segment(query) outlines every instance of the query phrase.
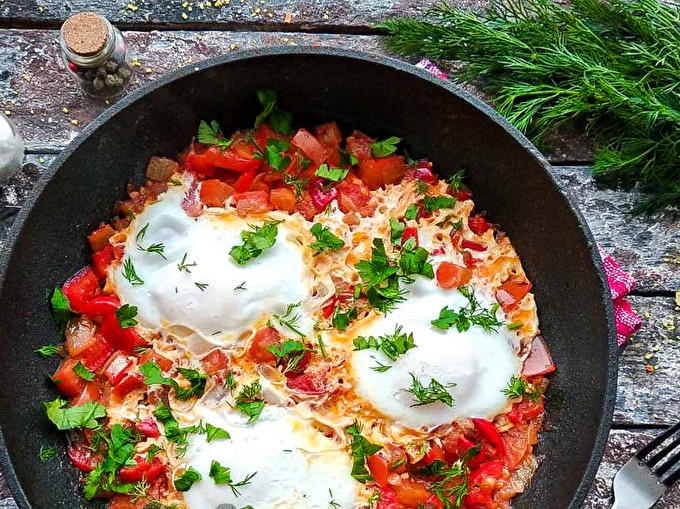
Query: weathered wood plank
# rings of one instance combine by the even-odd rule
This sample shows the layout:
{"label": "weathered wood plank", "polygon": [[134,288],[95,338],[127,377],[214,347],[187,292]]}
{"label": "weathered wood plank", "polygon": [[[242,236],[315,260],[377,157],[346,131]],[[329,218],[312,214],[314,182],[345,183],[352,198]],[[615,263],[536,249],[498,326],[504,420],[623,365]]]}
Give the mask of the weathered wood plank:
{"label": "weathered wood plank", "polygon": [[[30,149],[37,152],[59,151],[88,123],[105,109],[106,104],[86,98],[78,92],[59,57],[56,30],[0,30],[0,108],[11,112]],[[351,36],[347,35],[255,32],[199,32],[174,31],[170,32],[125,32],[132,55],[139,58],[131,90],[140,86],[179,66],[192,65],[204,59],[239,49],[281,45],[332,46],[383,54],[390,54],[383,48],[381,36]],[[591,160],[592,148],[578,134],[566,132],[561,135],[552,151],[546,152],[548,158],[557,163]],[[476,93],[470,86],[465,88]]]}
{"label": "weathered wood plank", "polygon": [[[582,509],[610,509],[612,502],[612,481],[615,474],[628,459],[647,442],[660,432],[659,430],[649,431],[638,431],[614,430],[610,433],[609,442],[603,460],[598,471],[596,479]],[[677,509],[680,505],[680,484],[668,491],[654,509]],[[0,472],[0,509],[17,509],[15,504]]]}
{"label": "weathered wood plank", "polygon": [[598,244],[614,256],[619,263],[638,280],[637,291],[645,292],[665,290],[680,291],[680,211],[675,209],[651,216],[636,216],[628,213],[640,196],[634,192],[608,189],[600,186],[594,181],[587,167],[554,166],[551,170],[561,188],[583,214]]}

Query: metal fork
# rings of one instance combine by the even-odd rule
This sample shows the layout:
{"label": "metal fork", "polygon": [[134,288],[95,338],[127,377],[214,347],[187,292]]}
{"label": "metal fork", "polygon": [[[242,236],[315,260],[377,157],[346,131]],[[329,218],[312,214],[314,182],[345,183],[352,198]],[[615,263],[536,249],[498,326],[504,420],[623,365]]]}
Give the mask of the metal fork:
{"label": "metal fork", "polygon": [[[680,479],[680,434],[658,452],[650,457],[646,458],[665,442],[673,437],[680,429],[680,422],[654,439],[627,462],[615,476],[613,485],[615,501],[612,509],[650,509],[671,485]],[[671,454],[675,453],[667,461],[661,462]]]}

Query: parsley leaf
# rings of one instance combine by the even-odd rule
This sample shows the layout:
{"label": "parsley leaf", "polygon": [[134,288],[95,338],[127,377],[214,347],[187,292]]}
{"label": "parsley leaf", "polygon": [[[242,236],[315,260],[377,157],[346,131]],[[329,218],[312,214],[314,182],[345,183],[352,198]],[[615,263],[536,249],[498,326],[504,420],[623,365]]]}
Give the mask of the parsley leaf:
{"label": "parsley leaf", "polygon": [[83,379],[87,381],[92,381],[95,377],[95,373],[91,371],[84,366],[81,361],[78,361],[73,368],[73,372],[78,376]]}
{"label": "parsley leaf", "polygon": [[241,232],[241,237],[243,241],[243,245],[234,245],[230,251],[230,256],[240,265],[244,265],[249,261],[261,255],[263,251],[270,248],[275,244],[278,231],[278,225],[283,221],[269,221],[260,226],[251,226],[252,231],[245,230]]}
{"label": "parsley leaf", "polygon": [[63,334],[67,324],[71,317],[71,312],[70,303],[60,287],[56,286],[50,299],[53,319],[59,328],[61,333]]}
{"label": "parsley leaf", "polygon": [[61,349],[61,345],[45,345],[33,351],[34,353],[38,353],[44,358],[51,357],[60,353]]}
{"label": "parsley leaf", "polygon": [[407,277],[413,275],[421,275],[429,279],[434,279],[434,271],[432,265],[428,262],[429,252],[425,249],[421,247],[416,247],[416,241],[412,236],[402,245],[399,263],[403,275]]}
{"label": "parsley leaf", "polygon": [[286,155],[281,155],[290,149],[291,144],[287,141],[274,138],[269,138],[266,143],[265,149],[264,153],[268,163],[276,171],[282,172],[286,170],[291,163],[291,158]]}
{"label": "parsley leaf", "polygon": [[416,220],[419,212],[419,207],[415,204],[410,204],[406,209],[404,215],[405,219],[412,220]]}
{"label": "parsley leaf", "polygon": [[189,467],[183,474],[174,480],[174,485],[177,490],[181,492],[186,492],[191,488],[194,483],[202,479],[202,477],[200,473],[192,467]]}
{"label": "parsley leaf", "polygon": [[337,168],[330,168],[326,163],[322,163],[318,168],[315,173],[316,176],[320,177],[333,182],[339,182],[345,179],[349,172],[349,169]]}
{"label": "parsley leaf", "polygon": [[177,381],[163,376],[161,368],[155,363],[150,361],[146,363],[139,368],[140,373],[144,376],[144,383],[148,385],[160,384],[161,385],[167,385],[173,388],[176,396],[180,401],[185,401],[194,396],[202,396],[205,391],[206,383],[208,376],[200,373],[196,370],[184,368],[178,368],[179,373],[183,375],[190,383],[190,388],[182,388]]}
{"label": "parsley leaf", "polygon": [[379,158],[385,157],[394,153],[397,149],[396,145],[401,141],[401,138],[396,137],[392,136],[384,140],[378,141],[370,145],[372,153],[374,157]]}
{"label": "parsley leaf", "polygon": [[224,467],[217,461],[213,460],[211,464],[209,476],[211,477],[216,485],[228,485],[231,489],[235,497],[239,497],[241,494],[238,488],[250,484],[252,479],[257,473],[257,472],[247,475],[243,480],[236,483],[233,482],[231,476],[230,468]]}
{"label": "parsley leaf", "polygon": [[423,205],[426,211],[431,212],[440,209],[449,209],[454,207],[456,203],[456,199],[452,197],[440,196],[425,196],[423,200]]}
{"label": "parsley leaf", "polygon": [[283,367],[283,374],[288,373],[297,369],[309,350],[303,341],[285,340],[278,344],[271,345],[265,349],[276,357],[276,367]]}
{"label": "parsley leaf", "polygon": [[457,312],[445,306],[440,312],[438,319],[431,321],[432,325],[443,330],[447,330],[453,326],[460,332],[464,332],[470,329],[471,325],[477,325],[487,332],[496,331],[504,323],[496,318],[496,312],[500,306],[497,303],[488,309],[482,307],[474,295],[474,291],[471,287],[463,286],[457,290],[468,300],[468,304]]}
{"label": "parsley leaf", "polygon": [[137,464],[132,458],[135,449],[130,428],[123,428],[120,424],[116,424],[111,427],[108,437],[105,433],[96,433],[95,446],[99,447],[103,446],[105,450],[101,452],[102,460],[86,477],[83,490],[87,500],[91,500],[100,492],[128,493],[134,490],[134,485],[129,483],[122,483],[118,482],[116,475],[122,466],[133,466]]}
{"label": "parsley leaf", "polygon": [[223,149],[226,149],[230,147],[232,143],[232,139],[225,139],[217,121],[213,120],[209,124],[201,119],[199,124],[198,133],[198,140],[200,143],[213,145]]}
{"label": "parsley leaf", "polygon": [[323,227],[320,223],[316,223],[309,229],[316,239],[316,242],[312,243],[309,247],[314,250],[316,255],[328,250],[331,251],[341,250],[345,245],[344,241],[333,234],[327,227]]}
{"label": "parsley leaf", "polygon": [[[402,327],[398,325],[391,335],[385,335],[377,337],[371,336],[367,338],[360,336],[356,337],[353,341],[355,350],[362,350],[372,348],[385,354],[390,360],[395,361],[397,357],[404,354],[409,350],[416,347],[412,333],[409,334],[402,332]],[[392,366],[388,366],[380,371],[385,371]]]}
{"label": "parsley leaf", "polygon": [[136,306],[132,306],[128,304],[124,304],[118,309],[115,312],[116,317],[121,328],[129,328],[133,327],[139,323],[134,319],[137,315],[138,308]]}
{"label": "parsley leaf", "polygon": [[262,89],[257,91],[257,96],[263,108],[261,112],[257,115],[255,123],[255,128],[269,119],[274,130],[278,133],[284,135],[288,135],[292,132],[290,124],[292,123],[292,114],[279,109],[276,104],[277,94],[274,90]]}
{"label": "parsley leaf", "polygon": [[507,388],[502,391],[510,399],[514,399],[526,396],[532,401],[539,402],[542,392],[540,387],[533,387],[522,377],[512,376]]}
{"label": "parsley leaf", "polygon": [[247,424],[250,424],[256,421],[259,417],[264,407],[265,403],[262,394],[262,388],[259,380],[255,380],[249,385],[244,385],[236,398],[236,407],[243,413],[249,417]]}
{"label": "parsley leaf", "polygon": [[404,299],[399,284],[399,266],[387,257],[383,240],[376,237],[373,242],[372,256],[370,260],[361,260],[355,266],[363,282],[358,291],[365,291],[371,306],[385,313],[393,309],[396,304]]}
{"label": "parsley leaf", "polygon": [[172,414],[169,408],[161,402],[157,407],[153,414],[164,427],[164,434],[168,441],[170,441],[180,445],[186,444],[188,434],[202,434],[207,431],[200,425],[181,428],[180,429],[179,424]]}
{"label": "parsley leaf", "polygon": [[391,241],[394,245],[400,243],[405,230],[405,226],[402,222],[395,218],[390,218],[389,222],[390,226],[391,234]]}
{"label": "parsley leaf", "polygon": [[340,331],[345,331],[351,322],[357,318],[358,312],[356,307],[349,308],[346,312],[341,312],[339,307],[336,306],[333,313],[332,318],[332,326],[336,329]]}
{"label": "parsley leaf", "polygon": [[206,439],[209,444],[212,440],[223,439],[231,439],[230,434],[225,430],[221,428],[214,426],[207,422],[206,427]]}
{"label": "parsley leaf", "polygon": [[59,398],[52,401],[43,403],[46,409],[47,417],[56,425],[59,430],[63,430],[85,428],[92,429],[96,428],[101,424],[96,420],[106,416],[106,408],[102,405],[93,401],[71,407],[65,408],[68,402]]}
{"label": "parsley leaf", "polygon": [[412,385],[405,391],[412,394],[415,398],[416,402],[410,406],[421,406],[433,403],[438,401],[450,407],[453,406],[454,401],[447,389],[455,387],[455,383],[443,385],[432,377],[429,384],[426,388],[419,379],[411,371]]}
{"label": "parsley leaf", "polygon": [[366,467],[366,459],[381,450],[382,446],[370,443],[366,438],[361,435],[361,425],[356,421],[344,430],[352,437],[352,441],[350,445],[351,451],[353,458],[353,464],[351,474],[356,480],[364,484],[373,481],[374,479]]}

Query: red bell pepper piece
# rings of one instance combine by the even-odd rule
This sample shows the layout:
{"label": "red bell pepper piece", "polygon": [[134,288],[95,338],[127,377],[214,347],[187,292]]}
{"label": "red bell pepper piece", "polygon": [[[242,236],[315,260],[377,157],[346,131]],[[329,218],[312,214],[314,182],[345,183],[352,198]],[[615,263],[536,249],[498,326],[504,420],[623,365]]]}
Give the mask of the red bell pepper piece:
{"label": "red bell pepper piece", "polygon": [[160,436],[160,432],[156,423],[154,419],[150,416],[137,423],[136,426],[139,432],[144,435],[152,438],[156,438]]}
{"label": "red bell pepper piece", "polygon": [[472,488],[463,498],[463,507],[471,509],[493,509],[499,506],[493,501],[491,494],[477,488]]}
{"label": "red bell pepper piece", "polygon": [[209,177],[215,176],[217,172],[217,167],[206,160],[205,155],[192,153],[187,156],[185,163],[188,170],[194,173]]}
{"label": "red bell pepper piece", "polygon": [[68,300],[72,311],[81,314],[83,305],[101,292],[98,278],[91,266],[86,266],[69,279],[62,287],[62,291]]}
{"label": "red bell pepper piece", "polygon": [[328,390],[328,379],[322,373],[308,372],[297,377],[288,379],[286,385],[291,389],[304,394],[317,395],[325,394]]}
{"label": "red bell pepper piece", "polygon": [[144,478],[150,483],[165,474],[166,467],[161,463],[159,459],[154,457],[150,463],[139,456],[136,458],[137,464],[134,466],[125,466],[119,470],[118,477],[123,483],[136,483],[140,481]]}
{"label": "red bell pepper piece", "polygon": [[105,316],[100,328],[101,332],[108,343],[117,349],[126,352],[131,352],[136,346],[146,346],[146,340],[137,333],[132,327],[122,329],[114,312]]}
{"label": "red bell pepper piece", "polygon": [[326,301],[327,303],[323,306],[322,311],[324,318],[328,319],[332,316],[335,310],[338,300],[335,295]]}
{"label": "red bell pepper piece", "polygon": [[141,374],[135,371],[128,373],[113,389],[111,393],[111,398],[114,403],[120,403],[125,397],[129,393],[144,386],[143,378]]}
{"label": "red bell pepper piece", "polygon": [[78,356],[85,367],[91,371],[96,371],[104,365],[115,349],[105,340],[103,335],[98,331],[93,332],[93,343]]}
{"label": "red bell pepper piece", "polygon": [[483,419],[475,418],[472,420],[475,427],[481,437],[495,447],[499,454],[504,454],[504,444],[501,436],[495,425],[493,423]]}
{"label": "red bell pepper piece", "polygon": [[121,306],[120,301],[116,296],[110,295],[100,295],[88,301],[81,307],[81,313],[90,317],[97,316],[102,317],[115,312]]}
{"label": "red bell pepper piece", "polygon": [[249,189],[255,178],[256,174],[256,170],[252,170],[242,174],[235,182],[234,187],[237,193],[245,193]]}
{"label": "red bell pepper piece", "polygon": [[105,279],[107,275],[107,269],[115,258],[114,247],[109,244],[100,251],[92,253],[92,265],[96,275],[101,279]]}
{"label": "red bell pepper piece", "polygon": [[461,247],[467,249],[469,249],[475,251],[482,252],[487,250],[487,247],[479,243],[470,240],[464,239],[463,239],[461,243]]}
{"label": "red bell pepper piece", "polygon": [[536,402],[528,400],[524,400],[514,405],[511,411],[507,414],[507,418],[514,424],[518,424],[522,422],[527,422],[542,414],[544,411],[544,406],[542,401]]}
{"label": "red bell pepper piece", "polygon": [[263,160],[252,157],[247,157],[232,148],[225,150],[215,147],[210,147],[203,155],[204,161],[219,168],[240,172],[254,172],[261,167]]}
{"label": "red bell pepper piece", "polygon": [[77,358],[69,357],[62,361],[57,370],[52,377],[53,382],[56,384],[58,390],[63,394],[69,398],[75,398],[81,394],[85,383],[85,380],[77,375],[73,369],[79,361]]}
{"label": "red bell pepper piece", "polygon": [[97,463],[97,458],[91,450],[83,445],[77,444],[79,445],[69,445],[67,448],[67,452],[70,460],[74,466],[84,472],[91,472],[95,467]]}
{"label": "red bell pepper piece", "polygon": [[126,374],[129,368],[133,363],[133,359],[119,352],[117,352],[110,360],[104,370],[104,373],[108,379],[111,385],[115,386],[120,383]]}
{"label": "red bell pepper piece", "polygon": [[470,475],[469,481],[469,485],[473,487],[483,485],[486,478],[500,479],[503,475],[505,464],[503,460],[494,460],[483,464]]}
{"label": "red bell pepper piece", "polygon": [[527,294],[531,289],[532,286],[530,282],[524,278],[516,276],[512,276],[504,282],[496,292],[496,298],[504,312],[512,311]]}
{"label": "red bell pepper piece", "polygon": [[436,443],[431,443],[428,451],[425,455],[421,462],[422,466],[427,466],[431,464],[435,461],[441,461],[445,460],[445,455],[443,450],[441,446]]}
{"label": "red bell pepper piece", "polygon": [[419,244],[418,231],[416,227],[406,227],[402,235],[401,242],[402,247],[408,239],[413,238],[415,241],[416,248]]}
{"label": "red bell pepper piece", "polygon": [[482,215],[473,215],[468,220],[468,226],[471,231],[476,234],[480,235],[486,232],[491,226]]}

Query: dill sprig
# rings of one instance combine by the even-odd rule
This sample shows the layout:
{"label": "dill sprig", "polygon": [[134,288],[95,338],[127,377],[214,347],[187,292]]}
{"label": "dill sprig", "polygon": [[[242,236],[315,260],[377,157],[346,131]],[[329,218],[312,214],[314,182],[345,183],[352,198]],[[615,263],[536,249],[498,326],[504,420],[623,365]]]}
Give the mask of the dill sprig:
{"label": "dill sprig", "polygon": [[410,373],[412,381],[411,386],[405,390],[414,396],[415,402],[411,407],[427,405],[438,401],[450,407],[454,405],[454,399],[448,390],[456,386],[455,383],[442,384],[433,378],[431,378],[429,385],[425,387],[414,373]]}
{"label": "dill sprig", "polygon": [[463,62],[457,78],[469,82],[481,78],[482,87],[493,96],[495,107],[517,127],[540,143],[549,140],[557,129],[568,123],[585,123],[586,131],[599,142],[593,168],[594,176],[605,185],[639,189],[652,194],[635,209],[649,212],[670,204],[680,204],[680,30],[680,12],[676,6],[656,0],[573,0],[568,8],[547,0],[497,0],[481,15],[442,3],[433,8],[426,19],[391,19],[380,25],[389,31],[388,47],[403,55],[419,54],[433,58]]}

